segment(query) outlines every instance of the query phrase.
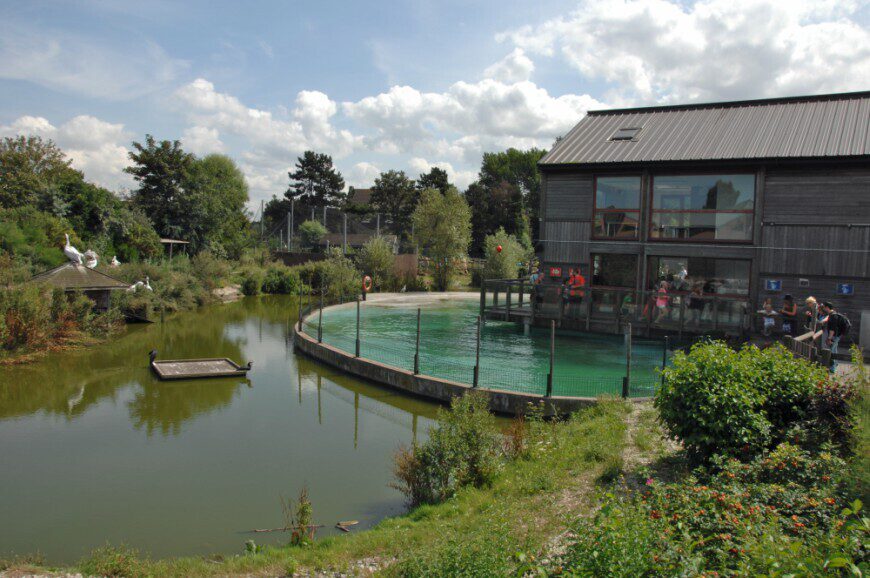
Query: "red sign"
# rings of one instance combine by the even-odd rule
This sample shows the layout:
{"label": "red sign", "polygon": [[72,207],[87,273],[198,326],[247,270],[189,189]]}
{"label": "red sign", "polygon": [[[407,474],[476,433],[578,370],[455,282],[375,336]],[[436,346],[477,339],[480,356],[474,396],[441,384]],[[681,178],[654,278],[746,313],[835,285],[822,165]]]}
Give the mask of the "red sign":
{"label": "red sign", "polygon": [[559,267],[551,267],[550,270],[550,277],[554,277],[553,278],[562,276],[562,269]]}

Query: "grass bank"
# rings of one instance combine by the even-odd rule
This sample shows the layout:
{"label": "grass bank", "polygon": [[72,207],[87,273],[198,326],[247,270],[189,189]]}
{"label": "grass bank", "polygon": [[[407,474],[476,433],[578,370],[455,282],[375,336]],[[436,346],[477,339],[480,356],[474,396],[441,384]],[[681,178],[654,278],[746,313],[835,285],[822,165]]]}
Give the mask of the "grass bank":
{"label": "grass bank", "polygon": [[[148,560],[123,549],[109,548],[99,549],[71,570],[94,574],[142,576],[289,575],[301,569],[329,569],[367,572],[370,567],[385,575],[423,576],[446,575],[494,576],[514,573],[535,556],[548,550],[551,539],[562,532],[571,520],[587,515],[594,506],[597,485],[610,482],[620,474],[627,437],[627,419],[634,406],[618,400],[606,400],[561,422],[528,421],[519,434],[513,427],[505,439],[515,458],[502,463],[490,485],[481,488],[465,487],[444,503],[416,507],[404,516],[384,520],[371,530],[317,540],[308,546],[259,548],[239,542],[239,555]],[[31,570],[25,559],[12,566],[19,570]],[[313,519],[317,523],[317,507],[314,503]]]}

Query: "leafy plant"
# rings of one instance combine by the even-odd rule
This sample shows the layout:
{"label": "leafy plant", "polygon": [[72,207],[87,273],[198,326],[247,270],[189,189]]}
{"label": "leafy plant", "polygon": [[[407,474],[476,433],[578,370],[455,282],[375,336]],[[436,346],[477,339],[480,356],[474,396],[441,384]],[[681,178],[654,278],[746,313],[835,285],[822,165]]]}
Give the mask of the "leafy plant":
{"label": "leafy plant", "polygon": [[[512,279],[517,278],[522,265],[529,257],[529,252],[517,241],[516,237],[507,233],[500,227],[495,233],[486,237],[484,241],[484,255],[486,259],[482,274],[483,279]],[[497,248],[502,247],[500,252]]]}
{"label": "leafy plant", "polygon": [[124,545],[116,547],[107,544],[104,546],[96,549],[78,563],[78,567],[86,576],[97,576],[113,578],[134,578],[145,574],[145,564],[138,556],[138,552]]}
{"label": "leafy plant", "polygon": [[307,220],[300,225],[298,231],[301,241],[304,247],[310,250],[316,249],[327,232],[326,228],[319,221],[311,220]]}
{"label": "leafy plant", "polygon": [[357,258],[358,265],[363,273],[371,275],[374,287],[378,288],[382,288],[384,284],[389,282],[390,277],[393,273],[395,262],[395,256],[393,252],[393,247],[382,237],[373,237],[366,242],[361,249]]}

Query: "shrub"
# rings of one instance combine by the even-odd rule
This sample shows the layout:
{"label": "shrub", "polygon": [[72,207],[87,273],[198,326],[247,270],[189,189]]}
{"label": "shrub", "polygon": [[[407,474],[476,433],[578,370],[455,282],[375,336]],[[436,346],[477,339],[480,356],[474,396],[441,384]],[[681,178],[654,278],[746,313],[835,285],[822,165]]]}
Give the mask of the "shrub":
{"label": "shrub", "polygon": [[326,295],[334,299],[358,294],[360,290],[361,277],[351,261],[343,255],[339,248],[331,248],[327,259],[319,263],[321,282]]}
{"label": "shrub", "polygon": [[357,260],[358,265],[362,272],[372,276],[374,287],[381,288],[388,282],[393,273],[395,262],[395,256],[393,252],[393,247],[383,237],[378,236],[372,238],[364,244],[359,253]]}
{"label": "shrub", "polygon": [[257,269],[247,269],[242,273],[241,290],[244,295],[249,296],[258,295],[261,291],[265,278],[265,276],[261,270]]}
{"label": "shrub", "polygon": [[[528,252],[518,241],[515,237],[505,232],[504,228],[500,228],[495,233],[486,237],[484,241],[484,254],[486,259],[483,271],[483,279],[513,279],[517,277],[524,263],[529,257]],[[496,251],[501,244],[502,252]]]}
{"label": "shrub", "polygon": [[301,282],[297,272],[281,264],[272,264],[266,271],[264,280],[262,284],[262,292],[269,294],[296,294],[301,286]]}
{"label": "shrub", "polygon": [[413,507],[420,504],[442,502],[455,494],[457,490],[465,486],[481,487],[491,483],[500,466],[502,438],[495,424],[494,417],[489,411],[487,396],[478,392],[470,392],[465,395],[454,399],[449,411],[440,411],[436,425],[429,431],[429,439],[421,445],[399,451],[395,459],[394,473],[397,479],[395,487],[404,493]]}
{"label": "shrub", "polygon": [[326,228],[320,222],[312,220],[307,220],[300,225],[298,231],[301,241],[304,247],[310,250],[312,250],[318,246],[320,242],[327,232]]}
{"label": "shrub", "polygon": [[422,577],[436,577],[490,578],[496,576],[515,576],[513,556],[519,546],[511,537],[510,528],[506,525],[461,537],[451,537],[422,553],[415,551],[414,556],[409,556],[401,560],[397,565],[395,575],[407,578]]}
{"label": "shrub", "polygon": [[144,574],[145,565],[138,556],[138,552],[123,545],[115,548],[108,544],[95,550],[90,555],[79,562],[78,567],[85,575],[90,576],[134,578]]}
{"label": "shrub", "polygon": [[689,453],[698,458],[707,459],[715,453],[752,455],[786,438],[789,428],[808,417],[811,393],[818,383],[828,381],[827,372],[822,368],[792,357],[784,348],[777,346],[762,351],[752,345],[735,352],[722,342],[695,344],[688,354],[676,353],[671,367],[664,370],[664,383],[654,399],[662,420],[673,437],[681,440]]}
{"label": "shrub", "polygon": [[210,291],[223,285],[224,281],[230,276],[231,268],[230,263],[223,259],[218,258],[210,251],[202,251],[191,259],[191,271],[196,278]]}

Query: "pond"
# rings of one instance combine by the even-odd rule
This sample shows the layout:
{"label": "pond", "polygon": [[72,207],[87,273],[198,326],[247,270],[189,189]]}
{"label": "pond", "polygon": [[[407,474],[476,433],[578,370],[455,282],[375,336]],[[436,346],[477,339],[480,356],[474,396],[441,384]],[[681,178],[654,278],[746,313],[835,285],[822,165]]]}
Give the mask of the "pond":
{"label": "pond", "polygon": [[[360,304],[360,356],[409,370],[413,369],[416,341],[417,307],[421,308],[421,324],[419,368],[421,373],[469,384],[473,381],[479,295],[455,293],[446,295],[405,295],[373,300]],[[483,387],[544,395],[546,390],[550,353],[550,330],[533,327],[526,335],[516,323],[489,320],[481,328],[479,385]],[[559,331],[555,339],[553,395],[593,397],[603,394],[620,395],[627,364],[626,345],[624,336]],[[663,364],[665,342],[634,337],[632,345],[631,370],[631,396],[651,396],[660,381],[658,370]],[[355,352],[356,306],[352,303],[323,309],[322,336],[324,342],[350,352]],[[316,310],[306,321],[304,329],[311,336],[317,336],[318,314]]]}
{"label": "pond", "polygon": [[[0,368],[0,556],[41,552],[50,563],[70,563],[103,543],[126,544],[154,557],[241,552],[245,541],[252,538],[259,543],[277,543],[288,538],[283,533],[249,535],[246,530],[283,526],[280,497],[294,497],[307,485],[316,522],[328,526],[317,535],[327,535],[338,520],[359,519],[359,530],[404,510],[403,495],[390,487],[393,451],[425,435],[438,406],[351,378],[293,354],[288,324],[294,321],[298,305],[291,297],[250,298],[169,317],[161,324],[133,326],[109,343],[82,350],[54,353],[31,365]],[[214,379],[159,383],[148,368],[147,352],[154,347],[162,359],[225,356],[240,362],[255,360],[247,379]]]}

